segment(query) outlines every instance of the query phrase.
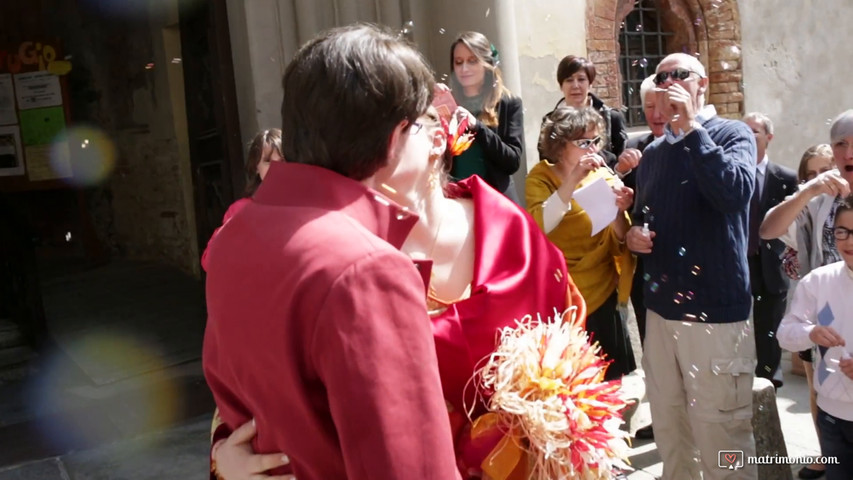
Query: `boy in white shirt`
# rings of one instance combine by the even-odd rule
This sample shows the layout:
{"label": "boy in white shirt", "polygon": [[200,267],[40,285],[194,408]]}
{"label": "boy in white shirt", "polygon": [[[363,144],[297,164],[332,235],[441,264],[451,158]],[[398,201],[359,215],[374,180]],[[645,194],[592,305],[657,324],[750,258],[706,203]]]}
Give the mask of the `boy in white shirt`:
{"label": "boy in white shirt", "polygon": [[778,330],[777,338],[781,347],[793,351],[805,350],[816,344],[818,348],[818,356],[815,360],[815,385],[817,393],[818,424],[822,454],[839,460],[838,465],[826,464],[826,480],[850,480],[853,476],[853,359],[850,354],[853,350],[853,195],[841,201],[835,213],[833,236],[841,261],[815,269],[801,280],[795,292],[789,312],[783,319]]}

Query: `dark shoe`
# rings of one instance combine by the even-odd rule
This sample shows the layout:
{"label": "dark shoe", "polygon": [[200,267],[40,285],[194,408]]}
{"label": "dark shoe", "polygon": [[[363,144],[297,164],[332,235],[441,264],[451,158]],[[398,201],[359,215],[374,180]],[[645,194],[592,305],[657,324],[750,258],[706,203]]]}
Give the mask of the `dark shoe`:
{"label": "dark shoe", "polygon": [[807,466],[802,467],[798,473],[798,477],[801,479],[809,480],[813,479],[817,479],[825,475],[825,470],[818,470],[812,469]]}
{"label": "dark shoe", "polygon": [[643,439],[645,440],[650,439],[654,439],[653,427],[654,426],[651,425],[638,429],[635,433],[634,437],[638,439]]}

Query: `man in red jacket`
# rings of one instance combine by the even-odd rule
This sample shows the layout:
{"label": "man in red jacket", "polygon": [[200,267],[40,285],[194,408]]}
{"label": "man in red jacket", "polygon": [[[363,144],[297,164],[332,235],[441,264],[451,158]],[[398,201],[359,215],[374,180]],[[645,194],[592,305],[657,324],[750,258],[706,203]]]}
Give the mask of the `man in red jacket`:
{"label": "man in red jacket", "polygon": [[293,472],[299,480],[388,478],[459,479],[426,306],[424,282],[410,259],[397,250],[417,219],[371,187],[394,186],[396,176],[409,175],[417,158],[425,171],[430,143],[418,120],[431,104],[434,76],[415,49],[372,26],[359,25],[327,31],[301,48],[285,71],[282,110],[284,155],[289,162],[273,165],[251,203],[229,221],[209,246],[207,289],[208,322],[204,346],[204,371],[227,430],[254,418],[258,433],[253,446],[257,452],[288,452]]}

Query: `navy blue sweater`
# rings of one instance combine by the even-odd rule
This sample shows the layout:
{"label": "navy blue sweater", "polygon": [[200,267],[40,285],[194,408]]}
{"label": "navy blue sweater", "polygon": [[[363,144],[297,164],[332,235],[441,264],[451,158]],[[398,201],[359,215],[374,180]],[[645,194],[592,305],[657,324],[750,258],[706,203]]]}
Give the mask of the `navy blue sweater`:
{"label": "navy blue sweater", "polygon": [[644,257],[645,306],[667,319],[719,323],[742,321],[748,318],[752,301],[746,255],[748,231],[748,209],[754,186],[756,144],[750,128],[744,123],[714,116],[674,145],[664,138],[658,139],[646,148],[637,171],[637,191],[633,214],[634,225],[649,224],[649,230],[655,231],[652,252]]}

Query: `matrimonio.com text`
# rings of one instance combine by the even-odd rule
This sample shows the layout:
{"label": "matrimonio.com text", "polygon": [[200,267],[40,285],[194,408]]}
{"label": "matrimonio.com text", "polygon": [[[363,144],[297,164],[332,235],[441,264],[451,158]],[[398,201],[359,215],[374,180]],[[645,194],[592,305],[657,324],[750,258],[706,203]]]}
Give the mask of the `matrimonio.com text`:
{"label": "matrimonio.com text", "polygon": [[742,450],[722,450],[718,452],[718,467],[731,470],[737,470],[744,467],[744,465],[780,465],[778,464],[791,465],[830,464],[835,465],[839,464],[838,458],[830,456],[782,456],[774,455],[752,456],[745,456]]}

